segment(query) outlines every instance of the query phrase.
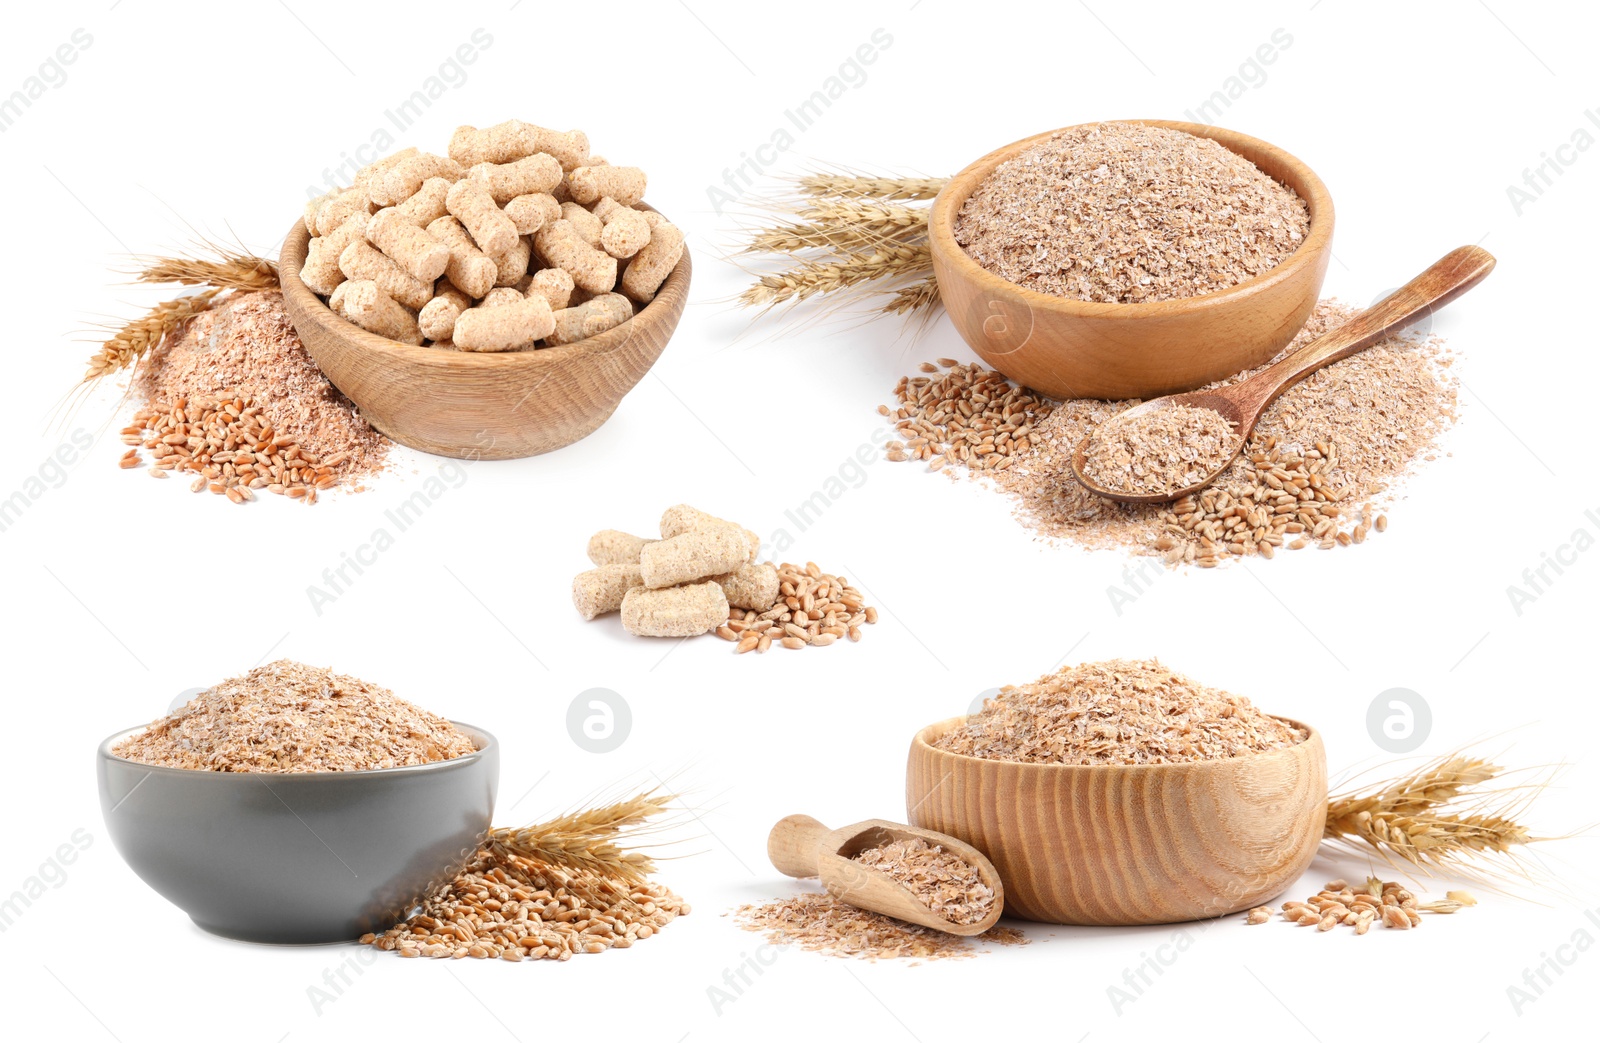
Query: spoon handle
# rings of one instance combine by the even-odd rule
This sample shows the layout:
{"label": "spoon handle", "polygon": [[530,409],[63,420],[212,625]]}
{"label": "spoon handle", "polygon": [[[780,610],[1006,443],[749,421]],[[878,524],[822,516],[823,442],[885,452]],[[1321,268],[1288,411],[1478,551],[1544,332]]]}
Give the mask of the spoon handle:
{"label": "spoon handle", "polygon": [[797,814],[788,816],[777,823],[769,833],[768,848],[769,857],[774,867],[786,875],[802,879],[818,876],[820,846],[830,831],[826,825],[809,816]]}
{"label": "spoon handle", "polygon": [[1248,384],[1262,399],[1250,405],[1257,414],[1286,390],[1317,369],[1360,352],[1393,331],[1444,306],[1482,281],[1494,268],[1497,260],[1487,251],[1475,245],[1455,248],[1391,295],[1239,386],[1242,392]]}

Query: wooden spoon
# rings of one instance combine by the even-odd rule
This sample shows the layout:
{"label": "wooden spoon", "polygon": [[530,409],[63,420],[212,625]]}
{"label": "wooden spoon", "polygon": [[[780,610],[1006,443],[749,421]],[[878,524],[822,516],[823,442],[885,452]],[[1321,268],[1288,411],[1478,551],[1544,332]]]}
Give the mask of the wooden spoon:
{"label": "wooden spoon", "polygon": [[[806,815],[791,815],[776,823],[769,836],[768,853],[774,867],[788,876],[799,878],[817,877],[832,896],[852,906],[951,934],[968,936],[980,934],[992,927],[1001,916],[1004,898],[1001,880],[992,863],[974,847],[942,833],[883,820],[868,820],[830,831],[823,823]],[[959,925],[941,917],[890,876],[853,860],[855,854],[890,841],[920,839],[937,846],[977,867],[980,880],[994,892],[994,907],[980,922]]]}
{"label": "wooden spoon", "polygon": [[1075,449],[1070,463],[1075,476],[1088,490],[1104,498],[1127,503],[1165,503],[1198,491],[1212,483],[1242,450],[1265,409],[1285,391],[1316,370],[1361,351],[1398,329],[1444,306],[1482,281],[1494,269],[1496,258],[1478,246],[1462,246],[1450,252],[1392,295],[1263,371],[1243,381],[1214,390],[1164,396],[1147,401],[1118,415],[1124,418],[1183,405],[1214,410],[1234,426],[1238,444],[1229,460],[1201,481],[1184,488],[1156,493],[1131,493],[1103,488],[1084,474],[1084,463],[1091,435],[1084,438]]}

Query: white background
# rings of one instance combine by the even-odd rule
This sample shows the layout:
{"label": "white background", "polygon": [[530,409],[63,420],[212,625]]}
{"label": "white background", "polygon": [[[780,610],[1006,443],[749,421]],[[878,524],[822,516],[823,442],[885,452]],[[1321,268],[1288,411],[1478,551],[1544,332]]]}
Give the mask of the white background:
{"label": "white background", "polygon": [[[1422,1028],[1441,1040],[1545,1038],[1587,1023],[1600,951],[1559,949],[1573,963],[1520,1009],[1507,990],[1579,932],[1600,939],[1595,845],[1587,836],[1542,846],[1528,865],[1546,879],[1416,932],[1350,937],[1223,922],[1158,929],[1026,928],[1033,945],[935,965],[857,964],[784,949],[734,1002],[715,1005],[707,991],[760,946],[722,913],[793,889],[764,860],[766,829],[797,810],[834,824],[901,815],[907,741],[921,725],[965,710],[980,691],[1082,660],[1147,654],[1323,729],[1336,778],[1390,760],[1367,733],[1368,703],[1394,686],[1420,692],[1434,715],[1423,755],[1479,739],[1514,764],[1571,764],[1529,817],[1547,835],[1583,830],[1595,814],[1594,583],[1600,553],[1586,553],[1518,615],[1506,589],[1581,528],[1600,536],[1592,430],[1594,221],[1600,150],[1582,151],[1520,215],[1506,192],[1600,107],[1589,25],[1570,6],[1370,3],[1179,5],[924,3],[564,5],[534,3],[170,5],[102,2],[29,6],[0,39],[0,96],[17,88],[80,27],[93,41],[4,133],[6,340],[0,497],[20,490],[79,427],[100,439],[0,534],[8,672],[0,896],[24,887],[78,829],[90,845],[3,933],[0,961],[10,1023],[85,1039],[315,1039],[401,1033],[523,1039],[602,1032],[663,1041],[811,1036],[841,1026],[887,1041],[990,1031],[1064,1040],[1238,1034],[1335,1041]],[[1339,210],[1327,291],[1364,304],[1459,244],[1482,242],[1501,262],[1493,277],[1434,321],[1461,356],[1462,416],[1441,457],[1409,484],[1386,533],[1357,548],[1163,576],[1117,615],[1108,595],[1130,560],[1035,542],[993,493],[878,460],[802,534],[786,517],[875,436],[892,383],[926,357],[973,357],[943,321],[915,344],[893,322],[776,334],[727,306],[744,277],[726,258],[749,206],[716,212],[708,193],[880,28],[893,41],[770,172],[823,162],[944,176],[994,147],[1046,128],[1111,117],[1185,118],[1281,28],[1293,39],[1216,121],[1282,145],[1322,174]],[[441,463],[403,450],[369,492],[302,508],[276,498],[242,509],[116,468],[123,409],[106,387],[65,414],[58,408],[94,347],[92,325],[161,299],[117,281],[129,255],[227,235],[272,256],[314,184],[481,27],[493,41],[399,142],[439,151],[456,125],[518,118],[587,130],[601,155],[649,169],[651,201],[688,230],[696,267],[692,303],[667,353],[606,426],[579,445],[533,460],[478,464],[337,601],[314,613],[306,592]],[[241,673],[269,654],[334,666],[497,734],[505,747],[499,821],[532,821],[605,788],[674,775],[694,793],[683,854],[663,875],[696,909],[648,945],[561,965],[355,959],[356,947],[269,948],[210,938],[136,879],[111,848],[96,800],[92,752],[103,735],[160,716],[178,691]],[[884,611],[860,645],[740,658],[714,638],[680,644],[626,639],[614,621],[583,625],[567,599],[589,533],[605,526],[648,531],[662,508],[681,500],[797,540],[794,554],[849,573]],[[632,734],[608,755],[581,751],[564,726],[568,703],[592,686],[618,691],[632,708]],[[1107,989],[1183,931],[1185,948],[1135,1002],[1114,1005]],[[315,1005],[307,990],[346,963],[362,971],[334,1002]],[[1294,895],[1365,862],[1317,863]]]}

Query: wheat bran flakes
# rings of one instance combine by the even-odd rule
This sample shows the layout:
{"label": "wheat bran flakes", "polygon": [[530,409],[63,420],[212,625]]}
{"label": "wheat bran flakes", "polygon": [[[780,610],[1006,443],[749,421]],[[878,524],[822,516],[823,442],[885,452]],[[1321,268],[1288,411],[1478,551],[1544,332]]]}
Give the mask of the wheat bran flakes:
{"label": "wheat bran flakes", "polygon": [[890,840],[857,853],[852,860],[888,876],[903,886],[932,911],[951,923],[965,925],[981,922],[994,909],[994,890],[982,882],[977,867],[956,855],[922,838],[904,840]]}
{"label": "wheat bran flakes", "polygon": [[1115,122],[1066,129],[999,165],[963,204],[955,220],[955,239],[979,265],[1014,284],[1049,295],[1097,302],[1138,303],[1199,296],[1225,289],[1274,268],[1298,248],[1310,227],[1306,202],[1242,157],[1209,139],[1166,128]]}
{"label": "wheat bran flakes", "polygon": [[474,742],[449,722],[365,681],[287,660],[279,660],[217,684],[113,748],[114,755],[143,763],[186,769],[237,772],[293,773],[367,770],[418,765],[475,753]]}
{"label": "wheat bran flakes", "polygon": [[1247,698],[1198,684],[1153,660],[1112,660],[1064,668],[1024,686],[1007,686],[961,726],[939,737],[933,745],[950,752],[984,759],[1072,765],[1184,763],[1228,758],[1290,747],[1306,739],[1305,733],[1255,708]]}

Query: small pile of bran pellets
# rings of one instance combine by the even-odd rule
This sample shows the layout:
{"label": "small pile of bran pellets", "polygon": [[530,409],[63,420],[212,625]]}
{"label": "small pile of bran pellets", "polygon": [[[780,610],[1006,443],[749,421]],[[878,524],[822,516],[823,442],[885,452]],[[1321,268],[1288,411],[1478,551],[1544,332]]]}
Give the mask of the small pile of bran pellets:
{"label": "small pile of bran pellets", "polygon": [[572,588],[573,605],[587,621],[619,611],[624,629],[635,636],[685,638],[711,633],[736,644],[735,653],[766,652],[774,645],[788,649],[824,647],[842,640],[860,641],[863,625],[877,623],[877,612],[845,577],[825,573],[813,561],[802,565],[758,561],[762,543],[756,532],[681,503],[666,510],[660,519],[660,539],[641,537],[610,528],[593,534],[586,549],[594,568],[576,575]]}
{"label": "small pile of bran pellets", "polygon": [[[1071,472],[1071,454],[1086,435],[1138,401],[1071,400],[1054,402],[976,364],[963,365],[947,359],[922,367],[927,376],[903,379],[896,390],[897,406],[878,409],[895,421],[899,438],[886,443],[887,459],[926,461],[930,469],[992,477],[996,487],[1014,500],[1018,521],[1042,538],[1066,540],[1089,549],[1110,549],[1161,557],[1167,564],[1212,567],[1237,557],[1273,557],[1281,549],[1349,547],[1388,527],[1379,503],[1392,497],[1392,485],[1438,454],[1438,443],[1457,418],[1457,382],[1450,370],[1454,359],[1440,338],[1399,334],[1310,375],[1267,408],[1240,457],[1201,493],[1168,505],[1123,504],[1103,499],[1085,489]],[[1278,359],[1352,318],[1359,310],[1325,298]],[[1212,390],[1249,377],[1277,359],[1208,386]]]}
{"label": "small pile of bran pellets", "polygon": [[870,960],[903,958],[921,960],[971,957],[985,951],[987,943],[1006,945],[1027,944],[1027,937],[1013,928],[997,926],[975,937],[964,937],[913,925],[884,915],[855,908],[826,893],[807,892],[758,904],[741,906],[732,913],[741,929],[761,933],[769,943],[780,945],[797,944],[802,950],[835,956]]}
{"label": "small pile of bran pellets", "polygon": [[152,477],[165,478],[174,472],[192,476],[191,491],[222,495],[235,504],[250,502],[262,490],[315,504],[320,493],[335,488],[358,489],[362,479],[381,470],[392,443],[373,429],[312,361],[284,310],[281,292],[234,292],[216,306],[189,319],[140,361],[130,392],[142,403],[120,437],[129,448],[119,462],[125,470],[145,466]]}

